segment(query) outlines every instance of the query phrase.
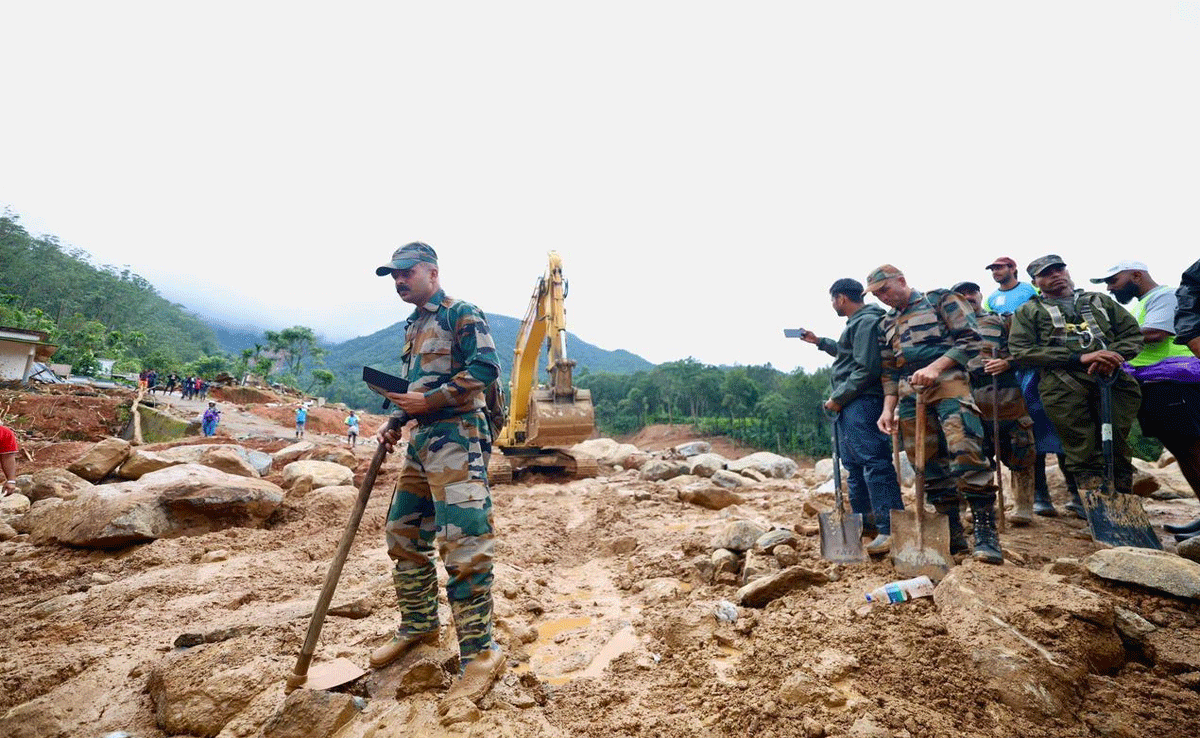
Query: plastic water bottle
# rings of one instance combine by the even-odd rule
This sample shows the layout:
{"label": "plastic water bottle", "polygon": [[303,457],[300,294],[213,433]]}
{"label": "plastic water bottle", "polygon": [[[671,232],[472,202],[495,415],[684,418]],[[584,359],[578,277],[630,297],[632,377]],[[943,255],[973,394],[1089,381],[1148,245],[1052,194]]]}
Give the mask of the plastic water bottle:
{"label": "plastic water bottle", "polygon": [[928,576],[921,576],[910,579],[890,582],[865,594],[866,601],[873,603],[881,602],[896,603],[907,601],[914,598],[932,596],[934,589],[934,585]]}

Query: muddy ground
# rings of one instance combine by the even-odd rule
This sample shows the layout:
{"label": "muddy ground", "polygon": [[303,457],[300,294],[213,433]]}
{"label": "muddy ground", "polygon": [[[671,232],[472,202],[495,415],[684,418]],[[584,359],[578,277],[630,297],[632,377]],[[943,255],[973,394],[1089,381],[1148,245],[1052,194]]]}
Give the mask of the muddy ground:
{"label": "muddy ground", "polygon": [[[949,635],[930,599],[862,611],[862,593],[896,577],[886,560],[860,565],[832,565],[820,560],[815,518],[804,509],[814,494],[800,478],[750,486],[742,504],[718,512],[680,503],[670,483],[643,482],[627,471],[596,479],[560,482],[541,477],[495,488],[497,634],[509,653],[509,668],[476,720],[442,728],[437,718],[438,689],[398,698],[378,674],[349,687],[365,699],[340,738],[407,736],[971,736],[981,738],[1088,736],[1171,738],[1193,735],[1200,710],[1200,674],[1188,670],[1186,657],[1169,665],[1132,654],[1120,669],[1080,680],[1081,709],[1036,721],[1004,705],[985,687],[966,646]],[[317,490],[302,498],[289,497],[265,529],[235,529],[104,552],[32,545],[19,538],[0,544],[0,713],[12,735],[98,738],[116,730],[141,738],[197,734],[164,731],[151,694],[152,674],[185,658],[203,674],[249,674],[261,690],[224,727],[221,737],[257,736],[284,699],[284,676],[292,667],[353,496],[321,497]],[[828,573],[834,581],[789,594],[760,610],[742,608],[737,624],[718,623],[712,614],[719,600],[735,600],[736,586],[711,584],[695,565],[710,553],[709,540],[728,520],[740,518],[801,530],[801,564]],[[352,604],[325,624],[317,659],[345,656],[361,665],[397,624],[381,525],[399,464],[392,459],[385,467],[344,571],[334,604]],[[25,428],[12,409],[37,415],[40,429],[28,432],[20,472],[58,465],[88,447],[52,427],[65,407],[64,426],[96,413],[74,396],[33,400],[0,394],[4,420]],[[1200,648],[1200,604],[1079,574],[1071,580],[1170,632],[1181,650]],[[1077,520],[1057,517],[1003,536],[1009,566],[1038,569],[1062,557],[1083,558],[1097,549]],[[288,408],[227,407],[218,439],[274,451],[293,439]],[[822,699],[783,698],[780,687],[793,675],[832,660],[851,665],[836,670]],[[1147,506],[1155,523],[1186,520],[1200,511],[1192,501],[1153,502]],[[654,429],[633,443],[660,449],[694,437],[686,428]],[[333,416],[308,432],[309,441],[344,442]],[[185,648],[174,645],[181,635],[223,633],[223,641]],[[367,442],[357,449],[359,481],[375,448]],[[178,414],[193,415],[206,403],[175,400]],[[448,653],[453,637],[444,627],[441,653]],[[737,453],[722,441],[715,449],[729,457]]]}

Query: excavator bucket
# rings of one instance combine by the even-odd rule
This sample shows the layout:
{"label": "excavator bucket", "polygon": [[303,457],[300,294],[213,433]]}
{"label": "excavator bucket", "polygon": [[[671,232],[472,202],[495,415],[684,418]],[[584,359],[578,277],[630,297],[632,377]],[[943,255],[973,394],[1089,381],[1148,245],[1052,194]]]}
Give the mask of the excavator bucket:
{"label": "excavator bucket", "polygon": [[537,447],[564,447],[573,445],[591,437],[595,430],[594,408],[592,403],[590,390],[576,389],[573,397],[555,397],[553,390],[540,388],[533,391],[527,427],[526,445]]}

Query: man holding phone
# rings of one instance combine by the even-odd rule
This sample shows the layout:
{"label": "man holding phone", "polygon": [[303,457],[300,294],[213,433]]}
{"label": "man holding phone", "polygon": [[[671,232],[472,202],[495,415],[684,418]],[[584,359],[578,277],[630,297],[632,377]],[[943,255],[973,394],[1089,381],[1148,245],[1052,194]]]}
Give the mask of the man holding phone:
{"label": "man holding phone", "polygon": [[885,312],[877,305],[864,303],[863,285],[855,279],[844,278],[836,281],[830,288],[831,304],[837,315],[848,320],[838,341],[818,337],[811,331],[800,329],[798,337],[834,357],[832,368],[832,393],[823,405],[826,410],[838,415],[838,429],[841,460],[848,473],[847,484],[853,512],[864,515],[864,520],[873,520],[877,535],[866,547],[867,553],[881,555],[890,551],[890,510],[903,508],[900,489],[892,463],[890,438],[878,428],[876,422],[883,408],[883,396],[879,342],[879,324]]}

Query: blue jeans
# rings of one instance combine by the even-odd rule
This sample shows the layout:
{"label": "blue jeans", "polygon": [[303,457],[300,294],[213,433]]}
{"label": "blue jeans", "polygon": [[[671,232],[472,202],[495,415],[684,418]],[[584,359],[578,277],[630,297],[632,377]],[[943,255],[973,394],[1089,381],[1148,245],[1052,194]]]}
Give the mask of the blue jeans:
{"label": "blue jeans", "polygon": [[890,510],[904,508],[892,458],[890,437],[879,430],[876,422],[883,410],[883,397],[876,395],[859,396],[842,409],[838,421],[838,426],[841,461],[848,473],[848,486],[852,510],[864,516],[864,522],[872,515],[877,529],[880,534],[890,534]]}

